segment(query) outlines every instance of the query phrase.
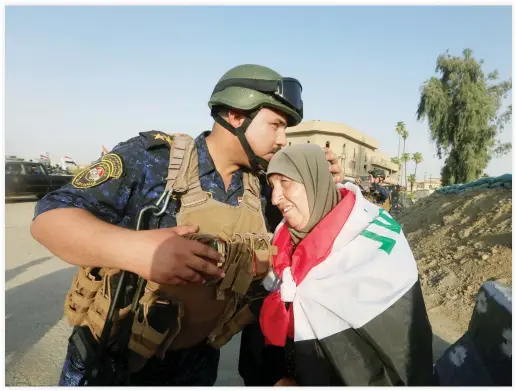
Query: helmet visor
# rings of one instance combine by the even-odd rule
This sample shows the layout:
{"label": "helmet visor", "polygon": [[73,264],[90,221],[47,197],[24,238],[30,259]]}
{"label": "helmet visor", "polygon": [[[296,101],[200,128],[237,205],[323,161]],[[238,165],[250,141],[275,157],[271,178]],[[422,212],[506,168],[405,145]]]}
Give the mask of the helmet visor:
{"label": "helmet visor", "polygon": [[302,87],[300,83],[297,79],[287,77],[282,79],[277,82],[277,88],[274,95],[282,100],[297,111],[302,111],[303,107],[302,94]]}

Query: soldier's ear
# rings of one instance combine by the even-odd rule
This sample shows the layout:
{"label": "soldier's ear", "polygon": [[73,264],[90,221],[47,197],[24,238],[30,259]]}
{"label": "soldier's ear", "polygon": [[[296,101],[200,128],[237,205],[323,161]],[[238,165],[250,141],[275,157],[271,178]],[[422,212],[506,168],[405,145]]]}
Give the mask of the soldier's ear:
{"label": "soldier's ear", "polygon": [[227,121],[235,128],[239,128],[243,123],[246,117],[242,111],[233,109],[229,109],[227,112]]}

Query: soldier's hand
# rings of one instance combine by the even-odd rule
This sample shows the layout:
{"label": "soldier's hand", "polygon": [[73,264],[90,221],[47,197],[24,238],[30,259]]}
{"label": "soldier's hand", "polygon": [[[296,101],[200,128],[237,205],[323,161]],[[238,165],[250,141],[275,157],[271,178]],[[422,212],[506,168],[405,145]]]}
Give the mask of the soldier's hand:
{"label": "soldier's hand", "polygon": [[324,150],[325,150],[326,158],[330,163],[330,172],[332,173],[333,177],[335,183],[339,183],[342,181],[341,172],[342,174],[342,169],[338,163],[338,159],[336,155],[334,154],[330,148],[325,147]]}
{"label": "soldier's hand", "polygon": [[147,260],[142,260],[142,267],[136,273],[146,279],[163,284],[180,285],[188,283],[204,283],[205,279],[202,274],[221,278],[225,274],[215,265],[222,260],[222,255],[212,248],[197,241],[184,238],[182,235],[191,234],[198,231],[198,226],[192,225],[151,230],[141,231],[142,243],[147,249],[149,256]]}
{"label": "soldier's hand", "polygon": [[274,386],[284,387],[287,386],[297,386],[297,385],[294,379],[290,378],[281,378],[279,381],[274,384]]}

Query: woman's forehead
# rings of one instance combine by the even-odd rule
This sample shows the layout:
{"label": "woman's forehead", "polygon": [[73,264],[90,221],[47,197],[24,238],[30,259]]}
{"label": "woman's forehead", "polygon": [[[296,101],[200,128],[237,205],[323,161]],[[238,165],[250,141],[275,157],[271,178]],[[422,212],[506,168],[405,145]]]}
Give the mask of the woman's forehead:
{"label": "woman's forehead", "polygon": [[288,178],[285,175],[277,173],[275,173],[268,175],[269,182],[270,181],[272,181],[284,178]]}

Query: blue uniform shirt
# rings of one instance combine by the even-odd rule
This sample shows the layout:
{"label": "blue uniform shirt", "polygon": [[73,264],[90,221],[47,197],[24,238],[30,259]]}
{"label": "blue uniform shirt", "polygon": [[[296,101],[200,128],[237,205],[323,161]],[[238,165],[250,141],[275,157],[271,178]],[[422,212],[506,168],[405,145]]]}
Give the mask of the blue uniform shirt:
{"label": "blue uniform shirt", "polygon": [[[119,155],[123,163],[124,174],[118,179],[111,178],[97,186],[81,189],[75,187],[70,183],[58,190],[50,193],[37,203],[35,210],[35,217],[51,209],[75,207],[86,210],[104,221],[123,227],[134,227],[135,218],[142,207],[158,200],[165,188],[170,155],[170,150],[166,141],[155,136],[162,132],[151,131],[142,133],[138,136],[130,139],[117,145],[111,152]],[[205,137],[211,132],[207,131],[199,135],[195,140],[198,154],[200,182],[203,190],[211,192],[215,200],[234,206],[238,205],[238,198],[243,196],[243,171],[239,170],[233,173],[229,187],[226,192],[222,178],[216,169],[208,150]],[[171,200],[165,214],[159,217],[152,216],[150,220],[150,228],[164,228],[176,226],[176,212],[179,200]],[[270,195],[270,189],[262,183],[262,207],[265,212],[267,194]]]}
{"label": "blue uniform shirt", "polygon": [[379,202],[384,202],[388,197],[389,199],[389,192],[385,187],[381,186],[377,183],[373,183],[371,187],[372,187],[372,189],[379,192]]}

